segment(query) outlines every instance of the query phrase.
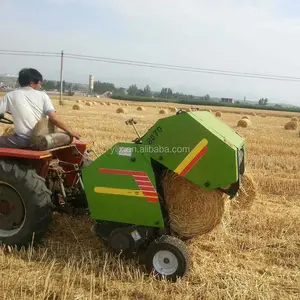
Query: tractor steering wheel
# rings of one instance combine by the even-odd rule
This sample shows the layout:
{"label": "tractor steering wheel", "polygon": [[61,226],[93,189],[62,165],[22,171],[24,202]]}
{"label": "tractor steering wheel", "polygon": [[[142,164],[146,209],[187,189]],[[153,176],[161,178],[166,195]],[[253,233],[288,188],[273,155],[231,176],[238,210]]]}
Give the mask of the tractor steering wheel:
{"label": "tractor steering wheel", "polygon": [[[9,119],[8,119],[3,115],[5,114],[0,114],[0,123],[8,124],[12,124],[11,125],[15,123],[11,120]],[[7,113],[11,115],[10,111],[9,113],[8,111]]]}

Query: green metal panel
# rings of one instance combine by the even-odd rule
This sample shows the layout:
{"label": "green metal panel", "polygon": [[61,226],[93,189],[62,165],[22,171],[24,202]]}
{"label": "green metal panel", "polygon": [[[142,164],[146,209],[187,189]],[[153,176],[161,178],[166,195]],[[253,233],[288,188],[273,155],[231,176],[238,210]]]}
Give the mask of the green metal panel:
{"label": "green metal panel", "polygon": [[241,148],[242,147],[244,143],[244,139],[235,131],[222,120],[214,116],[209,112],[203,111],[197,111],[199,112],[194,112],[190,113],[190,116],[194,118],[196,121],[201,123],[208,130],[212,132],[221,139],[227,143],[231,144],[237,148]]}
{"label": "green metal panel", "polygon": [[[156,200],[152,198],[150,200],[145,197],[137,197],[134,195],[141,194],[140,189],[151,189],[150,184],[156,191],[156,185],[153,171],[148,157],[142,154],[139,148],[141,146],[133,143],[118,143],[98,158],[88,166],[82,170],[83,180],[84,185],[89,205],[91,216],[94,220],[102,220],[156,227],[164,227],[164,223],[161,209],[159,201],[155,202],[149,202]],[[118,172],[123,171],[136,171],[145,172],[149,179],[147,183],[147,178],[138,177],[146,183],[138,183],[132,175],[113,174],[108,172]],[[116,193],[126,193],[125,195],[115,194],[110,194],[112,189],[118,189]],[[130,191],[136,191],[131,195],[126,195]],[[99,169],[104,170],[104,173],[99,172]],[[131,149],[131,153],[126,151]]]}
{"label": "green metal panel", "polygon": [[237,151],[242,147],[244,142],[243,138],[236,133],[226,124],[220,121],[209,112],[199,112],[195,113],[185,113],[160,119],[156,123],[142,138],[143,147],[147,149],[150,156],[171,170],[175,170],[184,160],[199,142],[207,140],[208,144],[206,145],[207,151],[199,161],[183,176],[198,185],[208,190],[225,187],[237,181],[238,179],[238,166]]}

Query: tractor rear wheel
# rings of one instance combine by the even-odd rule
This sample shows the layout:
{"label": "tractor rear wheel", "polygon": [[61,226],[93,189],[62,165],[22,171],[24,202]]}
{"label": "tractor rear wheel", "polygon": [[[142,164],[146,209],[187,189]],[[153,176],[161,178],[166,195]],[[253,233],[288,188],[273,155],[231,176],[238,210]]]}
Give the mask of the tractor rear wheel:
{"label": "tractor rear wheel", "polygon": [[189,266],[189,257],[188,252],[186,246],[184,242],[174,237],[165,235],[159,238],[151,243],[145,253],[146,267],[147,271],[152,274],[159,279],[165,278],[170,281],[175,281],[179,278],[184,276],[188,270]]}
{"label": "tractor rear wheel", "polygon": [[49,226],[52,220],[51,192],[47,188],[45,184],[45,180],[41,177],[37,175],[35,171],[9,161],[0,161],[0,244],[15,246],[19,248],[23,246],[27,247],[31,244],[36,244],[41,241]]}

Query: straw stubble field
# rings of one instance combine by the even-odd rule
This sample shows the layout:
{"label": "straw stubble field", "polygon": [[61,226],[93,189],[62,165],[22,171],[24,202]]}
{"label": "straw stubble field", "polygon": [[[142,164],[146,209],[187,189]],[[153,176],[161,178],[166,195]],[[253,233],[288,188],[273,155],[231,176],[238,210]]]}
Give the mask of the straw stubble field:
{"label": "straw stubble field", "polygon": [[[224,107],[221,118],[247,139],[247,172],[251,173],[258,186],[258,197],[250,211],[234,210],[226,213],[220,226],[209,234],[198,237],[188,244],[192,262],[188,276],[175,284],[155,280],[145,275],[142,268],[135,262],[126,262],[108,254],[100,241],[90,233],[91,222],[86,218],[56,217],[51,231],[40,248],[24,252],[0,253],[0,299],[156,299],[300,299],[300,174],[300,139],[297,131],[286,131],[283,126],[289,119],[282,113],[266,112],[266,119],[259,116],[250,116],[250,112],[238,110],[235,114]],[[82,106],[80,110],[72,110],[73,101],[65,101],[64,106],[60,107],[55,99],[55,104],[59,114],[68,125],[82,134],[82,138],[94,142],[94,148],[100,154],[119,141],[130,141],[136,137],[133,129],[125,125],[124,121],[133,116],[138,122],[138,129],[143,133],[158,119],[175,113],[160,115],[159,111],[162,107],[167,111],[167,104],[143,104],[144,110],[137,111],[137,106],[131,105],[126,107],[127,114],[116,114],[116,109],[124,104]],[[253,124],[247,128],[236,128],[237,121],[243,116],[238,113],[248,114]]]}

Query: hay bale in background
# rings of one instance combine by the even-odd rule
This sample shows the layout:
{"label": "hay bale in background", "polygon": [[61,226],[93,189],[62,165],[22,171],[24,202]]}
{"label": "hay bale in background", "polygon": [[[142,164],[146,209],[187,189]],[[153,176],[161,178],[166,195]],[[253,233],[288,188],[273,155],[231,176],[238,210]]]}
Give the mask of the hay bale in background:
{"label": "hay bale in background", "polygon": [[77,100],[76,103],[81,103],[81,100]]}
{"label": "hay bale in background", "polygon": [[256,113],[254,112],[251,113],[252,116],[256,116]]}
{"label": "hay bale in background", "polygon": [[125,109],[124,109],[120,107],[121,108],[119,108],[115,111],[118,113],[126,113]]}
{"label": "hay bale in background", "polygon": [[247,116],[243,116],[242,119],[246,119],[250,120],[251,119]]}
{"label": "hay bale in background", "polygon": [[177,108],[175,107],[171,107],[168,109],[172,112],[176,112],[175,113],[177,112]]}
{"label": "hay bale in background", "polygon": [[81,106],[76,104],[77,105],[73,105],[73,110],[80,110],[81,108]]}
{"label": "hay bale in background", "polygon": [[211,232],[221,221],[224,211],[224,206],[226,197],[225,194],[217,190],[208,192],[197,186],[183,177],[171,171],[166,171],[163,177],[162,184],[167,208],[170,218],[170,226],[172,231],[177,235],[184,238],[190,238]]}
{"label": "hay bale in background", "polygon": [[166,111],[163,109],[162,108],[159,112],[159,114],[166,114]]}
{"label": "hay bale in background", "polygon": [[185,111],[187,112],[191,112],[192,111],[191,108],[186,108]]}
{"label": "hay bale in background", "polygon": [[284,129],[287,130],[296,130],[298,126],[298,122],[293,121],[289,121],[289,122],[285,124]]}
{"label": "hay bale in background", "polygon": [[266,118],[266,115],[264,114],[261,115],[262,118]]}
{"label": "hay bale in background", "polygon": [[256,184],[250,174],[244,174],[242,177],[240,189],[238,193],[231,201],[231,207],[234,209],[240,209],[245,210],[251,208],[252,205],[256,198],[257,194],[257,188]]}
{"label": "hay bale in background", "polygon": [[297,117],[293,117],[292,116],[291,121],[296,122],[300,121],[299,120]]}
{"label": "hay bale in background", "polygon": [[218,110],[215,114],[216,117],[222,117],[222,113],[219,111]]}
{"label": "hay bale in background", "polygon": [[93,105],[89,102],[86,102],[85,105],[87,106],[91,106]]}
{"label": "hay bale in background", "polygon": [[145,111],[145,108],[141,106],[140,106],[136,108],[138,109],[136,110],[141,111]]}
{"label": "hay bale in background", "polygon": [[246,128],[252,125],[251,121],[248,119],[240,119],[238,122],[237,126],[240,127]]}

